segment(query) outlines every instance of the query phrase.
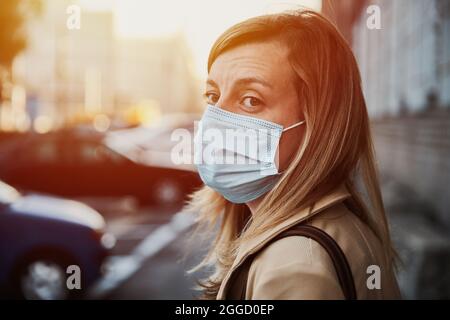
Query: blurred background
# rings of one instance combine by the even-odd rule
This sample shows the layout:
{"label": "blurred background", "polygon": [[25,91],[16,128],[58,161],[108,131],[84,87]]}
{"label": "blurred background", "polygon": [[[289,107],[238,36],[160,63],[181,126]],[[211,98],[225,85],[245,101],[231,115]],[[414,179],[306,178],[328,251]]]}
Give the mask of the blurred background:
{"label": "blurred background", "polygon": [[[175,143],[170,138],[174,129],[183,128],[193,133],[195,120],[199,119],[203,109],[202,93],[208,53],[213,42],[226,28],[249,17],[303,6],[320,11],[333,20],[352,47],[359,63],[379,161],[383,193],[395,243],[403,260],[398,275],[404,298],[450,298],[450,190],[450,0],[309,0],[286,1],[264,0],[235,1],[55,0],[0,0],[0,297],[5,298],[52,299],[78,298],[89,299],[191,299],[198,294],[192,289],[201,273],[185,274],[186,270],[195,265],[207,248],[197,240],[189,252],[186,239],[194,224],[192,216],[181,211],[187,195],[202,185],[192,165],[172,165],[170,152]],[[66,290],[67,265],[80,265],[82,290]],[[374,27],[372,18],[378,14],[380,25]]]}

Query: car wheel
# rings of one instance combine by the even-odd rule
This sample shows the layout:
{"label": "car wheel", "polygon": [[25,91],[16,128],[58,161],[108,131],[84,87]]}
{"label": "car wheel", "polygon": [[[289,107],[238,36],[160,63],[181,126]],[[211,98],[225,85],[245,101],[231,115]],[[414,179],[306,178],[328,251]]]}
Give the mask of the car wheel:
{"label": "car wheel", "polygon": [[35,255],[23,261],[15,271],[13,289],[17,298],[31,300],[62,300],[74,298],[74,293],[67,288],[66,279],[67,281],[66,267],[74,263],[63,255],[47,254]]}
{"label": "car wheel", "polygon": [[22,296],[28,300],[64,300],[68,298],[69,294],[66,285],[66,276],[65,269],[60,264],[53,261],[39,260],[32,262],[25,267],[20,277],[20,287]]}

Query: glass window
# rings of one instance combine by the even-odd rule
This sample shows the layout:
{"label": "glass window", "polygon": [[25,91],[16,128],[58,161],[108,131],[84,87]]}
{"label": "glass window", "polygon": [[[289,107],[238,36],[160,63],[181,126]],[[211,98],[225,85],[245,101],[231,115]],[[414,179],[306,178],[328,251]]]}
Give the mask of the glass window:
{"label": "glass window", "polygon": [[31,153],[31,161],[42,163],[54,163],[58,161],[59,157],[57,145],[54,141],[45,141],[41,142],[38,142],[36,145],[32,146]]}
{"label": "glass window", "polygon": [[124,160],[122,156],[114,152],[105,146],[100,144],[88,143],[84,143],[80,145],[79,153],[80,159],[83,163],[114,163],[116,164],[123,163]]}

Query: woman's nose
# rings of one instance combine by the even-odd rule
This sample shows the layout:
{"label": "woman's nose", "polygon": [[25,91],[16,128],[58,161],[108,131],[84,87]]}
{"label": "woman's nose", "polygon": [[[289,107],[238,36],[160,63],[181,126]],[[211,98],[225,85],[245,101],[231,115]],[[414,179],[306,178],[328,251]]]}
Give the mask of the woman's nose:
{"label": "woman's nose", "polygon": [[216,102],[215,106],[224,110],[228,111],[232,111],[233,105],[231,99],[230,99],[226,97],[221,96],[217,102]]}

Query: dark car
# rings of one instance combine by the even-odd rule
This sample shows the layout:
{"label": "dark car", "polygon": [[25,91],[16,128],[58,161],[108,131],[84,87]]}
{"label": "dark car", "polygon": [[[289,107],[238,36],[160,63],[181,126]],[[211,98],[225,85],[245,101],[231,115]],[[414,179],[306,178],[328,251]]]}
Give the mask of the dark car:
{"label": "dark car", "polygon": [[[105,224],[103,217],[93,209],[81,203],[75,201],[35,194],[25,195],[20,194],[16,189],[0,181],[0,295],[9,298],[44,299],[64,299],[85,293],[87,288],[100,277],[103,260],[108,256],[109,250],[115,243],[114,237],[103,232]],[[81,290],[74,289],[70,290],[67,285],[67,277],[73,272],[67,268],[75,266],[79,271]]]}
{"label": "dark car", "polygon": [[[76,131],[63,131],[44,134],[25,134],[21,137],[0,145],[0,178],[12,185],[22,189],[43,192],[68,197],[112,197],[133,196],[143,205],[165,206],[181,209],[188,195],[202,185],[198,175],[192,166],[175,166],[171,164],[169,150],[160,151],[156,150],[141,150],[134,146],[133,141],[124,141],[130,147],[128,153],[119,153],[108,144],[106,135],[92,132],[85,133]],[[156,144],[165,142],[159,139]]]}

